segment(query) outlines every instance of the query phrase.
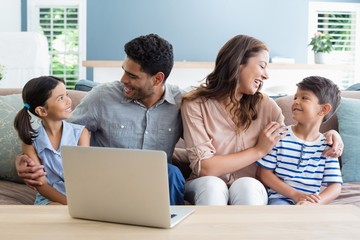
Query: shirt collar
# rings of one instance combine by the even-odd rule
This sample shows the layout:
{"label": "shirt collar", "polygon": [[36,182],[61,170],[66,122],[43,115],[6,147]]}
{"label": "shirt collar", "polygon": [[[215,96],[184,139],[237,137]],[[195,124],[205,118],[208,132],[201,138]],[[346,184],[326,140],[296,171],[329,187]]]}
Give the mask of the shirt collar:
{"label": "shirt collar", "polygon": [[175,105],[176,103],[175,96],[171,90],[171,89],[170,85],[166,84],[165,85],[165,93],[163,99],[167,101],[169,103]]}
{"label": "shirt collar", "polygon": [[66,126],[70,123],[65,122],[67,121],[62,121],[63,125],[61,141],[60,142],[59,148],[58,150],[54,149],[48,137],[42,122],[41,124],[37,131],[38,131],[38,138],[36,138],[37,143],[39,152],[41,152],[46,149],[48,149],[57,154],[60,154],[60,148],[63,144],[63,142],[67,136],[68,137],[70,136],[72,129]]}

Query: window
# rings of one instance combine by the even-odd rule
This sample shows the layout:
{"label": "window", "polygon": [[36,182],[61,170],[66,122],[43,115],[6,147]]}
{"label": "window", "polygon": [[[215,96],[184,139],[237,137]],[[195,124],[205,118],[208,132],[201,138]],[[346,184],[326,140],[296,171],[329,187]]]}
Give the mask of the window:
{"label": "window", "polygon": [[65,80],[67,88],[72,89],[79,78],[85,78],[85,71],[81,66],[81,61],[86,58],[85,23],[86,0],[28,0],[27,4],[28,14],[28,31],[37,31],[44,34],[48,41],[49,50],[51,62],[50,70],[50,74],[61,78]]}
{"label": "window", "polygon": [[[360,66],[360,4],[350,3],[340,3],[318,2],[309,2],[309,40],[317,32],[327,33],[332,36],[332,41],[334,49],[330,54],[330,62],[337,65],[342,64],[350,67],[345,67],[340,80],[338,83],[343,90],[356,82],[360,82],[360,69],[354,66]],[[313,62],[313,54],[309,48],[308,59],[308,63]]]}

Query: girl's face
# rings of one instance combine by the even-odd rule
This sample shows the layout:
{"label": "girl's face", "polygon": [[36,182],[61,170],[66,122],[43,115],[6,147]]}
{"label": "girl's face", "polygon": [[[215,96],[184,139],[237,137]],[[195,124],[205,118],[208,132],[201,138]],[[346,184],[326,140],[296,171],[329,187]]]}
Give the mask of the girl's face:
{"label": "girl's face", "polygon": [[45,108],[47,113],[47,118],[50,118],[54,120],[60,120],[69,119],[71,116],[72,110],[71,108],[72,104],[72,100],[68,97],[65,85],[63,83],[59,82],[59,84],[53,89],[50,97],[46,102]]}
{"label": "girl's face", "polygon": [[264,80],[268,79],[267,67],[269,62],[269,54],[267,50],[262,50],[254,56],[249,58],[247,63],[240,65],[239,71],[238,75],[239,75],[238,85],[237,88],[237,92],[240,96],[244,94],[249,95],[254,95],[258,91]]}

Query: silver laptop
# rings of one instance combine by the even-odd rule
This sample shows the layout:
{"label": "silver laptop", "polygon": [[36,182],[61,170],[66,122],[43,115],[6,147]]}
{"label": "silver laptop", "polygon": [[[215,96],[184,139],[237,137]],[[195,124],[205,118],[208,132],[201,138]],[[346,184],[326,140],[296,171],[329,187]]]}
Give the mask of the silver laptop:
{"label": "silver laptop", "polygon": [[175,207],[170,206],[167,167],[167,162],[166,153],[162,151],[95,147],[64,146],[61,148],[69,213],[72,217],[77,218],[146,226],[164,228],[171,228],[193,212],[193,208],[175,206]]}

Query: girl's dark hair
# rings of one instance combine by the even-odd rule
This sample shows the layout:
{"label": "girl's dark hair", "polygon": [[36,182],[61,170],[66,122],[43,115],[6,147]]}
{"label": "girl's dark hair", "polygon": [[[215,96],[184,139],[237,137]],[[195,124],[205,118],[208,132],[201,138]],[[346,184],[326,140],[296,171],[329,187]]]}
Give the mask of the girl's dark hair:
{"label": "girl's dark hair", "polygon": [[36,116],[38,116],[35,111],[35,108],[39,106],[45,106],[46,102],[51,95],[52,91],[60,82],[65,84],[64,80],[58,78],[53,76],[42,76],[40,77],[31,79],[27,82],[23,88],[22,93],[22,98],[24,103],[24,107],[18,112],[14,120],[14,127],[17,131],[20,138],[24,143],[30,145],[37,136],[37,132],[33,128],[31,125],[31,116],[29,112]]}
{"label": "girl's dark hair", "polygon": [[252,37],[244,35],[237,35],[231,39],[220,49],[215,62],[215,68],[206,78],[206,82],[184,96],[183,101],[196,99],[200,97],[209,98],[220,100],[230,97],[230,101],[231,106],[229,110],[236,125],[240,129],[247,129],[250,125],[252,120],[257,118],[256,104],[262,99],[262,94],[258,91],[253,95],[243,95],[240,102],[236,99],[236,91],[238,82],[242,80],[239,77],[239,69],[240,65],[247,64],[249,58],[254,56],[261,51],[268,51],[268,47],[261,41]]}

